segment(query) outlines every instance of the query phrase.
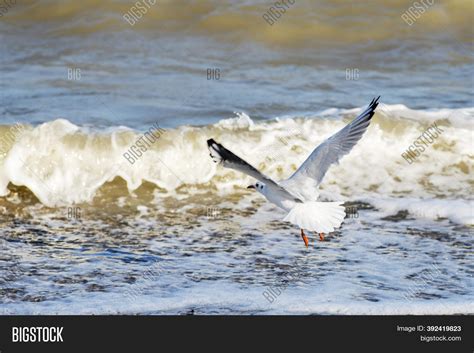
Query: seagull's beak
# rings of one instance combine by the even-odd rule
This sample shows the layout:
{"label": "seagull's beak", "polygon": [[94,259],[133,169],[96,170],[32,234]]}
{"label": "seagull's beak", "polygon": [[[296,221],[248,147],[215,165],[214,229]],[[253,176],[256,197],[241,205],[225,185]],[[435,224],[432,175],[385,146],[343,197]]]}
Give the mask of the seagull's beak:
{"label": "seagull's beak", "polygon": [[249,189],[255,189],[255,186],[254,185],[250,185],[246,188]]}

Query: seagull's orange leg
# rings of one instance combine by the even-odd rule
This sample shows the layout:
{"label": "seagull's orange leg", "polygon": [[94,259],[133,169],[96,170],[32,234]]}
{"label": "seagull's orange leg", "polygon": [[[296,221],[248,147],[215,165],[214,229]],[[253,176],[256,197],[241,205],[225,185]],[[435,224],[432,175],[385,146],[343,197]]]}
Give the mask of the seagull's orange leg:
{"label": "seagull's orange leg", "polygon": [[319,235],[320,241],[324,241],[325,237],[324,239],[324,233],[319,233]]}
{"label": "seagull's orange leg", "polygon": [[308,247],[308,239],[302,228],[301,231],[301,236],[304,242],[306,247]]}

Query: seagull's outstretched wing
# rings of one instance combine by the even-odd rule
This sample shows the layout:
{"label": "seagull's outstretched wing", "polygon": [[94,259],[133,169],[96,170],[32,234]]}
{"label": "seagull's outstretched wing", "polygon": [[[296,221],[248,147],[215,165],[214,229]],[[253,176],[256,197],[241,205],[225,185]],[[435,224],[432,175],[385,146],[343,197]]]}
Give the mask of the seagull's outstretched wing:
{"label": "seagull's outstretched wing", "polygon": [[236,170],[251,176],[264,183],[275,191],[297,202],[302,202],[291,194],[281,186],[271,179],[261,173],[254,167],[214,140],[210,138],[207,142],[211,158],[217,163],[221,163],[224,167]]}
{"label": "seagull's outstretched wing", "polygon": [[318,146],[292,176],[280,184],[286,186],[290,186],[293,190],[298,184],[300,188],[305,187],[316,187],[320,184],[329,168],[332,164],[337,163],[344,155],[348,154],[360,139],[367,129],[378,105],[379,97],[372,100],[368,107],[356,118],[350,123],[338,132],[330,137]]}

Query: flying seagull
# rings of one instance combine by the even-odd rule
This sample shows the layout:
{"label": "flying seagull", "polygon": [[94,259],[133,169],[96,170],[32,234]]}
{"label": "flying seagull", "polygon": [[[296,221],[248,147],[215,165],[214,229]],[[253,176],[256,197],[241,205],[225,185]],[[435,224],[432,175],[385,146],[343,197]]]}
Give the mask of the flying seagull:
{"label": "flying seagull", "polygon": [[341,202],[317,202],[319,194],[317,188],[322,181],[327,171],[332,164],[337,164],[344,155],[348,154],[361,138],[367,129],[378,105],[379,96],[371,102],[367,108],[360,115],[338,132],[327,139],[316,148],[290,178],[277,182],[264,175],[251,165],[217,142],[213,139],[207,140],[210,155],[215,162],[227,167],[244,173],[258,180],[254,185],[247,186],[250,189],[254,189],[267,198],[271,203],[288,212],[284,220],[296,225],[301,229],[301,236],[307,248],[308,240],[304,230],[312,231],[319,233],[320,241],[324,240],[324,233],[328,233],[339,227],[345,218],[345,210]]}

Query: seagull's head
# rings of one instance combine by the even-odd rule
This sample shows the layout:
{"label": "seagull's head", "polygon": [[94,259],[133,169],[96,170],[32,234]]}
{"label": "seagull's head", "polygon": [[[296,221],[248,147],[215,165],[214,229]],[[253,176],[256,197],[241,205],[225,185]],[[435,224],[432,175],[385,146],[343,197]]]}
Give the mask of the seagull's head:
{"label": "seagull's head", "polygon": [[266,192],[266,186],[265,184],[260,182],[256,182],[255,184],[251,185],[248,186],[247,189],[254,189],[259,192],[263,194]]}

